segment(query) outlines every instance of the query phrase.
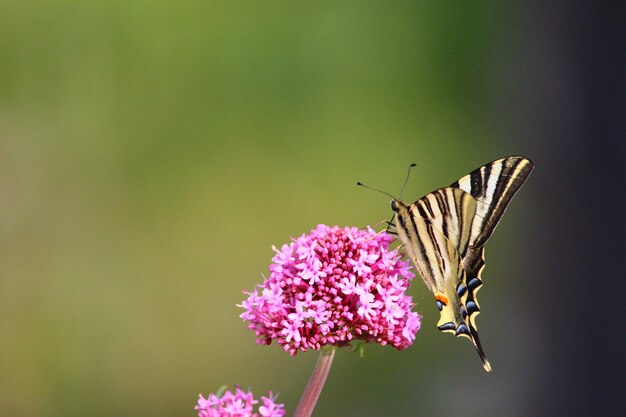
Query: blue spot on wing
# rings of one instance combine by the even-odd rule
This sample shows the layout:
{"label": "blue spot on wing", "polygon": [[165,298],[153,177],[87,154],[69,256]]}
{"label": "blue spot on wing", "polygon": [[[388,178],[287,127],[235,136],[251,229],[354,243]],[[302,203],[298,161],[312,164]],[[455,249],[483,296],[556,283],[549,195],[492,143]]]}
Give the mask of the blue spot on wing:
{"label": "blue spot on wing", "polygon": [[438,329],[441,331],[452,330],[456,330],[456,327],[454,323],[453,322],[450,322],[446,323],[442,324],[444,325],[438,326]]}
{"label": "blue spot on wing", "polygon": [[457,294],[460,298],[466,292],[467,288],[463,283],[460,283],[457,287]]}
{"label": "blue spot on wing", "polygon": [[481,285],[482,285],[482,281],[478,278],[474,277],[476,278],[472,278],[468,283],[468,288],[473,291]]}
{"label": "blue spot on wing", "polygon": [[468,301],[466,305],[467,311],[471,314],[475,313],[476,312],[480,310],[474,301]]}
{"label": "blue spot on wing", "polygon": [[464,324],[460,324],[456,330],[456,335],[458,336],[462,334],[464,334],[470,336],[470,333],[466,325]]}

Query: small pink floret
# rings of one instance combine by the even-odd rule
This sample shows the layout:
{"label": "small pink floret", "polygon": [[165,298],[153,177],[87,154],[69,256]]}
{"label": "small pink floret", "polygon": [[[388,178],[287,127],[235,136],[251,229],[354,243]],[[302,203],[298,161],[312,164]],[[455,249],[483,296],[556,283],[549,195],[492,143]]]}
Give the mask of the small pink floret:
{"label": "small pink floret", "polygon": [[406,292],[414,275],[407,261],[395,250],[388,250],[393,237],[385,232],[377,233],[370,228],[364,229],[319,225],[308,234],[304,234],[279,248],[273,247],[275,255],[269,268],[270,276],[254,289],[240,305],[244,310],[240,317],[248,323],[248,328],[256,333],[258,344],[270,344],[273,340],[291,355],[310,349],[318,350],[325,345],[345,346],[353,339],[393,346],[399,351],[411,345],[420,326],[420,316],[412,310],[414,304]]}
{"label": "small pink floret", "polygon": [[284,405],[275,402],[275,398],[271,391],[267,397],[261,397],[262,405],[258,407],[258,412],[254,412],[254,406],[260,402],[255,400],[251,391],[246,392],[237,386],[235,392],[227,391],[220,397],[210,393],[206,399],[200,394],[197,406],[195,408],[199,417],[283,417],[285,414]]}

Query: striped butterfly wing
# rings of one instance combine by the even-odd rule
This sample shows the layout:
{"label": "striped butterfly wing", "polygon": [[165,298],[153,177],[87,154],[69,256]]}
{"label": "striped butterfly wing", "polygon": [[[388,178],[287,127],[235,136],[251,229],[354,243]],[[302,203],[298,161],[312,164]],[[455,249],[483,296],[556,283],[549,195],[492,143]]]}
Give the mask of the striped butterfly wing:
{"label": "striped butterfly wing", "polygon": [[477,214],[477,201],[469,194],[459,189],[448,187],[434,191],[412,204],[398,211],[397,219],[407,218],[413,229],[402,227],[408,220],[399,220],[398,235],[405,245],[418,270],[434,294],[441,315],[437,326],[440,331],[449,332],[459,337],[466,337],[473,343],[483,363],[484,369],[490,372],[491,368],[482,348],[475,323],[479,309],[476,293],[480,286],[480,280],[463,267],[463,258],[470,249],[471,225]]}
{"label": "striped butterfly wing", "polygon": [[482,248],[493,232],[513,197],[526,180],[532,171],[534,166],[529,159],[518,156],[513,156],[494,161],[479,168],[449,186],[460,189],[470,194],[477,202],[476,218],[472,221],[469,243],[469,249],[463,258],[464,267],[478,275],[484,264]]}
{"label": "striped butterfly wing", "polygon": [[394,206],[396,213],[395,219],[398,235],[425,282],[435,296],[441,315],[438,325],[439,330],[469,338],[482,359],[485,370],[490,371],[491,367],[484,354],[478,335],[475,319],[479,312],[479,307],[476,294],[482,283],[480,274],[484,266],[483,245],[490,236],[512,197],[528,176],[533,166],[529,160],[519,157],[511,157],[495,161],[482,167],[448,187],[434,191],[408,206],[396,200]]}

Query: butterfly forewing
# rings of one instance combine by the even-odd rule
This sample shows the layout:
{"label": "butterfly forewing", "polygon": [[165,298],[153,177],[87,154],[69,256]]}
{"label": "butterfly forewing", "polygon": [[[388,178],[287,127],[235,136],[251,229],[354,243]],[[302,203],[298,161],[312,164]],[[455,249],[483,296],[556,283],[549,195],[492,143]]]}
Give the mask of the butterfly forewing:
{"label": "butterfly forewing", "polygon": [[508,157],[490,163],[476,170],[447,187],[439,189],[408,205],[395,200],[395,223],[398,236],[404,245],[409,256],[429,288],[434,294],[441,316],[437,327],[442,331],[451,332],[458,336],[465,336],[471,340],[479,354],[487,371],[491,369],[482,349],[475,323],[479,309],[476,293],[482,284],[480,275],[484,266],[484,251],[483,246],[492,233],[512,198],[534,168],[532,162],[522,157]]}
{"label": "butterfly forewing", "polygon": [[[514,156],[497,160],[477,169],[451,185],[451,187],[460,189],[470,194],[477,202],[477,218],[472,227],[472,234],[470,240],[470,247],[481,248],[490,237],[512,198],[523,184],[532,171],[533,163],[525,157]],[[476,258],[475,253],[468,261]]]}
{"label": "butterfly forewing", "polygon": [[447,187],[435,191],[425,196],[408,207],[410,211],[414,216],[419,216],[427,220],[435,229],[439,231],[449,240],[453,243],[456,249],[461,256],[465,255],[468,248],[471,231],[471,226],[475,217],[477,206],[477,201],[467,193],[459,189]]}

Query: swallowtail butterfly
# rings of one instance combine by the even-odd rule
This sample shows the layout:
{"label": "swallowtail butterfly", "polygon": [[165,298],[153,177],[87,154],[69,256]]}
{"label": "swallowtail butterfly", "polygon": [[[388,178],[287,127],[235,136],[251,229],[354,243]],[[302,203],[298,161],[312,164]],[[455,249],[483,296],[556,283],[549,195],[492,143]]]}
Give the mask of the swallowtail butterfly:
{"label": "swallowtail butterfly", "polygon": [[428,288],[433,292],[440,312],[440,319],[437,325],[439,330],[468,338],[472,342],[481,358],[485,371],[491,371],[491,367],[485,355],[478,336],[475,320],[480,310],[476,293],[482,284],[481,273],[484,266],[484,245],[492,234],[512,198],[525,181],[533,169],[533,163],[524,157],[514,156],[493,161],[479,168],[446,187],[435,190],[411,204],[407,204],[398,199],[391,200],[391,207],[394,212],[393,226],[409,257],[419,272]]}

